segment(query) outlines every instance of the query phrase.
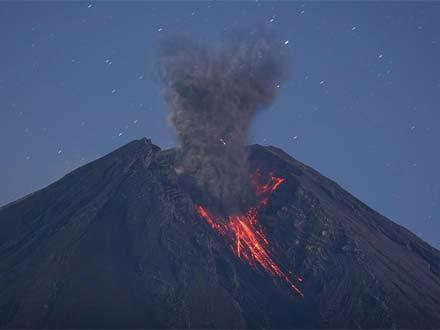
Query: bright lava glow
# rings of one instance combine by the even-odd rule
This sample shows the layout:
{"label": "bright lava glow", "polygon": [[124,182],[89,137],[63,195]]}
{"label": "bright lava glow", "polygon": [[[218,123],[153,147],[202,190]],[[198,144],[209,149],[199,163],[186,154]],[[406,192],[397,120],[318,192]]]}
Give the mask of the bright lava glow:
{"label": "bright lava glow", "polygon": [[[270,251],[270,244],[265,235],[258,221],[258,209],[267,205],[269,196],[274,191],[286,180],[270,174],[267,183],[261,183],[261,174],[258,170],[250,177],[256,188],[256,193],[259,201],[257,206],[251,208],[244,214],[228,216],[226,220],[217,218],[208,212],[204,207],[197,205],[196,209],[198,213],[211,227],[216,232],[224,238],[228,243],[235,255],[246,262],[253,268],[259,266],[272,276],[284,280],[300,297],[304,296],[301,291],[286,274],[282,269],[281,266],[274,261]],[[302,278],[297,276],[296,280],[302,283]]]}

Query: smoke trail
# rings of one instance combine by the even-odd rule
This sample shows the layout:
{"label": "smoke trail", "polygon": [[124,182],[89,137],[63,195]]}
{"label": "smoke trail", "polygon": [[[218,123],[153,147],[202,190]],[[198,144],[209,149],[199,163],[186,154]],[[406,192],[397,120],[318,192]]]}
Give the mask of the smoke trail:
{"label": "smoke trail", "polygon": [[224,34],[219,46],[212,47],[188,35],[177,35],[169,36],[160,41],[158,46],[156,67],[158,75],[164,86],[165,99],[173,109],[169,119],[181,141],[181,147],[178,154],[178,172],[188,174],[195,179],[200,190],[210,195],[216,202],[218,208],[234,212],[253,199],[254,193],[248,178],[247,156],[244,150],[248,128],[254,115],[258,110],[268,106],[274,100],[278,87],[287,77],[287,46],[266,26],[259,26],[248,29],[234,30]]}

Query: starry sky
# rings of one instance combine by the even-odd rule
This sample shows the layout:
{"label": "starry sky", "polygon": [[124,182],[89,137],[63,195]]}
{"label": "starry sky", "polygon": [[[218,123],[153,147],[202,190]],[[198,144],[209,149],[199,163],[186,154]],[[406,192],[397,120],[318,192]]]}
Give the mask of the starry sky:
{"label": "starry sky", "polygon": [[202,2],[4,2],[0,3],[0,169],[0,205],[4,205],[53,182],[72,170],[93,160],[134,139],[148,137],[162,148],[170,148],[178,143],[166,119],[168,111],[153,75],[153,50],[159,35],[169,31],[191,31],[206,40],[218,38],[223,29],[265,21],[275,24],[292,51],[290,79],[281,86],[278,98],[270,108],[258,114],[249,136],[249,142],[277,146],[332,179],[373,208],[412,231],[435,247],[440,248],[440,19],[440,2]]}

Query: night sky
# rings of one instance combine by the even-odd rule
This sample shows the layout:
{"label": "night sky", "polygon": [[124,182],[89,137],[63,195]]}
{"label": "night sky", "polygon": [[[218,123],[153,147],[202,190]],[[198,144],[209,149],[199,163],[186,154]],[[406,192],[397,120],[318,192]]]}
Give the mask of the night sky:
{"label": "night sky", "polygon": [[160,86],[153,78],[153,53],[156,39],[168,31],[191,31],[207,40],[216,40],[223,29],[266,21],[276,24],[292,52],[290,79],[280,87],[280,93],[274,104],[256,117],[248,142],[277,146],[332,179],[371,207],[412,231],[436,247],[440,247],[440,2],[354,2],[226,2],[222,3],[206,2],[132,2],[0,2],[0,151],[0,206],[48,185],[72,170],[93,160],[134,139],[148,137],[162,148],[170,148],[178,143],[166,119],[168,110],[162,98]]}

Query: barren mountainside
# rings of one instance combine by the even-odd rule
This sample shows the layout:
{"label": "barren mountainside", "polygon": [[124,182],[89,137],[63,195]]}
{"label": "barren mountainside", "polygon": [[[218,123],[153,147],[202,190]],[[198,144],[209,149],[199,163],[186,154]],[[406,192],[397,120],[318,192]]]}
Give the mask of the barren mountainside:
{"label": "barren mountainside", "polygon": [[0,209],[0,327],[7,328],[309,328],[440,328],[440,252],[407,230],[379,214],[349,194],[336,184],[277,148],[254,145],[248,147],[250,168],[265,174],[271,173],[283,179],[257,210],[260,240],[266,241],[269,261],[281,269],[304,296],[299,295],[289,287],[289,282],[264,269],[263,263],[253,261],[250,253],[247,261],[239,257],[227,240],[196,209],[204,192],[194,193],[190,184],[177,175],[174,166],[175,150],[162,150],[145,138],[130,143],[111,153],[74,171],[47,187]]}

